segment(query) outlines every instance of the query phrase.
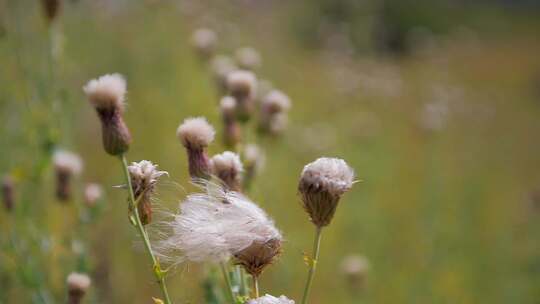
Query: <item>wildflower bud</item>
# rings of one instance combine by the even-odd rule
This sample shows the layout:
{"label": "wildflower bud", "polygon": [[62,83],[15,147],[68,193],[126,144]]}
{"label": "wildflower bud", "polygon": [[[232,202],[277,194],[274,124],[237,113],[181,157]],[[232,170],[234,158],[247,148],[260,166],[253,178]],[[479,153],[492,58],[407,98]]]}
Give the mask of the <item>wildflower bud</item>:
{"label": "wildflower bud", "polygon": [[168,174],[166,171],[158,171],[156,166],[152,162],[145,160],[138,162],[133,162],[128,168],[130,174],[132,187],[137,205],[140,220],[143,225],[146,225],[150,223],[152,218],[152,204],[151,200],[155,190],[155,186],[159,178],[163,175]]}
{"label": "wildflower bud", "polygon": [[272,264],[275,259],[281,252],[281,238],[274,238],[266,241],[256,240],[248,247],[234,254],[237,263],[243,267],[246,271],[246,272],[255,277],[258,277],[268,265]]}
{"label": "wildflower bud", "polygon": [[243,168],[240,158],[237,154],[229,151],[226,151],[221,154],[214,155],[211,159],[211,163],[212,173],[220,179],[229,190],[240,192],[241,188],[241,184]]}
{"label": "wildflower bud", "polygon": [[302,172],[298,188],[300,194],[303,202],[303,206],[313,222],[318,228],[326,226],[331,222],[341,196],[351,188],[354,182],[354,171],[344,160],[335,158],[329,158],[323,157],[305,166]]}
{"label": "wildflower bud", "polygon": [[90,183],[86,185],[84,193],[84,200],[85,204],[89,207],[93,207],[102,197],[103,195],[103,191],[102,187],[98,184],[94,183]]}
{"label": "wildflower bud", "polygon": [[365,257],[357,255],[350,255],[344,259],[341,265],[341,269],[347,280],[352,290],[365,287],[367,273],[369,268],[369,262]]}
{"label": "wildflower bud", "polygon": [[188,157],[189,169],[190,176],[194,179],[200,178],[207,179],[210,175],[210,165],[208,156],[205,148],[214,140],[215,132],[214,128],[209,124],[205,118],[201,117],[195,118],[188,118],[177,128],[177,135],[182,144],[186,149]]}
{"label": "wildflower bud", "polygon": [[101,121],[102,127],[102,138],[105,151],[111,155],[117,156],[126,152],[129,148],[131,141],[131,135],[123,119],[123,113],[125,105],[126,82],[122,75],[118,74],[103,75],[97,79],[89,81],[83,88],[90,102],[96,110]]}
{"label": "wildflower bud", "polygon": [[278,298],[267,294],[266,295],[258,298],[249,300],[246,304],[295,304],[295,301],[291,300],[284,296],[283,295]]}
{"label": "wildflower bud", "polygon": [[213,54],[215,50],[217,42],[217,36],[215,32],[209,29],[205,28],[200,28],[195,31],[192,36],[192,41],[193,47],[197,50],[198,54],[202,59],[206,59],[210,58]]}
{"label": "wildflower bud", "polygon": [[224,125],[224,142],[225,146],[231,148],[238,144],[241,138],[241,129],[236,119],[235,110],[236,112],[236,102],[234,98],[229,96],[226,96],[221,99],[220,107],[222,118]]}
{"label": "wildflower bud", "polygon": [[227,79],[227,84],[230,95],[234,97],[237,103],[237,117],[239,120],[244,122],[248,120],[254,109],[254,99],[256,95],[256,91],[257,81],[255,75],[251,72],[242,70],[238,70],[228,74]]}
{"label": "wildflower bud", "polygon": [[291,104],[289,97],[280,91],[278,90],[271,90],[262,100],[261,105],[259,125],[259,130],[264,133],[278,134],[282,132],[286,127],[288,119],[287,118],[287,112],[290,108]]}
{"label": "wildflower bud", "polygon": [[259,53],[254,48],[248,47],[244,47],[236,50],[235,55],[236,60],[239,67],[243,69],[250,70],[255,70],[261,66],[261,57]]}
{"label": "wildflower bud", "polygon": [[67,278],[68,298],[68,304],[77,304],[81,303],[83,298],[91,284],[91,280],[89,276],[85,274],[72,272]]}
{"label": "wildflower bud", "polygon": [[15,204],[14,183],[13,179],[9,176],[7,175],[3,177],[2,184],[2,198],[4,206],[5,207],[7,211],[11,211],[13,208]]}
{"label": "wildflower bud", "polygon": [[59,13],[62,5],[62,1],[60,0],[41,0],[45,16],[46,17],[48,22],[52,22],[55,20]]}
{"label": "wildflower bud", "polygon": [[211,69],[217,86],[221,94],[225,94],[227,91],[227,80],[228,74],[238,69],[237,68],[233,60],[227,56],[221,55],[217,55],[212,59],[211,64]]}
{"label": "wildflower bud", "polygon": [[77,175],[81,172],[82,168],[82,162],[79,156],[73,153],[59,150],[54,153],[53,160],[56,176],[56,195],[59,200],[64,202],[70,200],[72,196],[72,192],[71,183],[73,176]]}
{"label": "wildflower bud", "polygon": [[244,149],[244,153],[243,155],[245,167],[244,182],[244,189],[249,189],[250,185],[251,185],[253,180],[258,173],[263,169],[265,161],[265,157],[263,151],[257,145],[253,144],[247,144]]}

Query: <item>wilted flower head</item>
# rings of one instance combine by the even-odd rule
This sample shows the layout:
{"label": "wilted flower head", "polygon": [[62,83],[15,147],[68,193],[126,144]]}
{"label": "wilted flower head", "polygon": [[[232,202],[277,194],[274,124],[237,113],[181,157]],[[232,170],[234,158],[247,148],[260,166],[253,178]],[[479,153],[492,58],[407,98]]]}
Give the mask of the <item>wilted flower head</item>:
{"label": "wilted flower head", "polygon": [[241,129],[236,119],[236,100],[230,96],[226,96],[221,99],[220,103],[220,107],[222,118],[224,125],[224,144],[228,147],[234,147],[240,141],[241,133]]}
{"label": "wilted flower head", "polygon": [[4,206],[6,210],[11,211],[13,208],[15,204],[15,191],[14,189],[15,187],[13,179],[8,175],[7,175],[3,177],[2,182],[2,199]]}
{"label": "wilted flower head", "polygon": [[283,295],[278,298],[267,294],[266,295],[258,298],[249,300],[246,304],[295,304],[295,301],[291,300],[284,296]]}
{"label": "wilted flower head", "polygon": [[142,224],[146,225],[151,222],[152,214],[152,206],[151,199],[155,189],[158,179],[163,175],[169,174],[165,171],[161,171],[157,170],[157,166],[151,162],[146,160],[143,160],[139,162],[133,162],[128,168],[130,174],[132,187],[137,204],[139,216]]}
{"label": "wilted flower head", "polygon": [[[208,261],[212,262],[225,261],[235,255],[239,263],[245,266],[248,271],[255,269],[260,272],[264,267],[271,263],[279,251],[282,237],[272,221],[263,210],[240,193],[225,190],[221,187],[205,183],[206,193],[190,194],[180,206],[180,211],[168,225],[172,230],[170,236],[161,242],[158,247],[163,259],[176,263],[187,261],[203,262]],[[264,260],[256,259],[261,256]]]}
{"label": "wilted flower head", "polygon": [[235,53],[235,57],[239,67],[243,69],[252,70],[256,69],[256,68],[260,67],[261,63],[261,57],[258,51],[251,47],[244,47],[237,49]]}
{"label": "wilted flower head", "polygon": [[101,199],[103,195],[103,191],[102,187],[98,184],[94,183],[90,183],[86,185],[84,192],[84,200],[86,204],[86,205],[90,207],[95,205],[97,201]]}
{"label": "wilted flower head", "polygon": [[209,124],[205,118],[201,117],[195,118],[188,118],[177,128],[177,135],[182,144],[186,149],[188,155],[189,171],[192,178],[208,178],[210,173],[209,160],[205,148],[214,140],[215,134],[214,128]]}
{"label": "wilted flower head", "polygon": [[259,128],[262,132],[267,132],[273,134],[281,133],[286,127],[288,120],[287,112],[290,108],[291,104],[289,97],[279,90],[272,90],[262,99],[261,104]]}
{"label": "wilted flower head", "polygon": [[127,151],[131,142],[131,136],[122,116],[125,106],[126,82],[123,76],[119,74],[109,74],[90,81],[82,88],[87,95],[89,102],[95,107],[102,124],[102,134],[103,144],[106,152],[112,155],[120,155]]}
{"label": "wilted flower head", "polygon": [[217,42],[217,37],[216,33],[212,30],[207,28],[200,28],[195,30],[192,37],[192,43],[194,47],[202,58],[207,59],[211,57],[215,50]]}
{"label": "wilted flower head", "polygon": [[240,191],[241,187],[241,183],[243,170],[243,166],[239,156],[235,153],[228,151],[223,152],[223,153],[215,155],[211,158],[211,163],[212,173],[221,180],[228,189],[235,191]]}
{"label": "wilted flower head", "polygon": [[210,65],[214,78],[219,89],[222,94],[227,93],[227,78],[229,73],[238,69],[233,60],[225,55],[216,55],[212,60]]}
{"label": "wilted flower head", "polygon": [[252,181],[259,172],[263,169],[265,162],[265,157],[264,153],[258,145],[254,144],[247,144],[244,149],[243,156],[245,166],[244,187],[245,189],[249,189],[250,185],[251,185]]}
{"label": "wilted flower head", "polygon": [[53,156],[53,162],[55,170],[56,176],[56,194],[57,198],[61,201],[68,201],[71,197],[72,193],[71,184],[72,177],[79,174],[82,170],[82,161],[79,156],[73,153],[66,151],[60,150],[56,150]]}
{"label": "wilted flower head", "polygon": [[91,280],[89,276],[85,274],[73,272],[68,275],[67,279],[68,297],[68,304],[76,304],[81,303],[83,297],[87,291],[91,284]]}
{"label": "wilted flower head", "polygon": [[61,10],[62,2],[61,0],[41,0],[42,4],[45,15],[45,16],[49,22],[53,22],[56,18]]}
{"label": "wilted flower head", "polygon": [[344,160],[336,158],[329,158],[323,157],[305,166],[302,172],[298,188],[302,199],[304,208],[310,216],[312,222],[318,227],[326,226],[331,222],[341,196],[351,188],[354,182],[354,171]]}
{"label": "wilted flower head", "polygon": [[249,71],[242,70],[238,70],[229,73],[227,77],[227,85],[230,95],[236,99],[237,105],[237,116],[240,120],[244,121],[248,120],[254,108],[254,98],[256,97],[257,81],[255,74]]}

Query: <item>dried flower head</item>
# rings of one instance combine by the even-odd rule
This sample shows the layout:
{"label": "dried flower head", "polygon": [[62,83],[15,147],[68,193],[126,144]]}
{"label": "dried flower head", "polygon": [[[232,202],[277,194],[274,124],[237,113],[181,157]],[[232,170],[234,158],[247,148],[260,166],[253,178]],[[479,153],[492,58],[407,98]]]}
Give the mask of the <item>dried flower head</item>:
{"label": "dried flower head", "polygon": [[276,89],[272,90],[263,98],[261,106],[265,112],[271,114],[285,112],[289,110],[291,106],[291,102],[289,97],[281,91]]}
{"label": "dried flower head", "polygon": [[264,166],[265,162],[265,157],[264,153],[258,145],[254,144],[247,144],[244,149],[243,157],[245,166],[244,185],[245,190],[249,188],[253,180],[262,170]]}
{"label": "dried flower head", "polygon": [[278,298],[267,294],[266,295],[258,298],[249,300],[246,304],[295,304],[295,301],[291,300],[284,296],[283,295]]}
{"label": "dried flower head", "polygon": [[322,227],[326,226],[331,222],[341,196],[351,188],[354,182],[354,171],[344,160],[336,158],[329,158],[323,157],[305,166],[302,172],[298,188],[302,199],[304,208],[310,216],[312,222],[318,227]]}
{"label": "dried flower head", "polygon": [[212,60],[210,66],[216,83],[221,94],[225,94],[228,90],[227,85],[227,80],[228,74],[238,69],[233,60],[227,56],[221,55],[216,55]]}
{"label": "dried flower head", "polygon": [[[180,210],[167,225],[171,228],[171,234],[156,247],[164,260],[174,263],[189,261],[201,262],[206,261],[215,262],[228,260],[232,256],[238,256],[239,262],[248,269],[256,268],[259,272],[274,259],[279,251],[278,247],[282,238],[273,221],[257,205],[241,194],[233,191],[226,191],[221,187],[208,183],[204,185],[206,192],[189,195],[180,206]],[[268,249],[262,247],[257,244],[267,244]],[[261,260],[256,258],[261,256]]]}
{"label": "dried flower head", "polygon": [[128,168],[130,174],[132,187],[136,201],[138,201],[137,208],[142,225],[146,225],[150,223],[152,218],[152,204],[151,199],[154,193],[157,182],[160,177],[168,174],[168,172],[157,170],[157,166],[150,161],[144,160],[137,162],[133,162]]}
{"label": "dried flower head", "polygon": [[109,74],[90,81],[83,87],[89,101],[95,107],[102,124],[102,134],[103,144],[106,152],[112,155],[121,155],[127,151],[131,142],[131,136],[122,116],[125,106],[126,82],[123,76],[119,74]]}
{"label": "dried flower head", "polygon": [[206,148],[214,139],[215,135],[215,129],[209,124],[205,118],[201,117],[195,118],[188,118],[177,128],[177,135],[182,144],[186,149],[188,156],[189,168],[190,176],[193,178],[208,178],[210,175],[210,166]]}
{"label": "dried flower head", "polygon": [[103,195],[103,191],[102,187],[98,184],[94,183],[90,183],[86,185],[84,192],[84,201],[87,206],[91,207],[95,205],[102,197]]}
{"label": "dried flower head", "polygon": [[61,201],[67,201],[71,198],[72,194],[71,183],[72,177],[78,175],[82,170],[82,161],[79,156],[73,153],[66,151],[60,150],[56,150],[53,156],[53,162],[55,170],[56,176],[56,194],[57,198]]}
{"label": "dried flower head", "polygon": [[13,179],[8,175],[7,175],[3,177],[1,191],[2,189],[2,199],[4,206],[7,211],[11,211],[13,208],[15,204],[15,191],[14,189],[15,187]]}
{"label": "dried flower head", "polygon": [[242,121],[247,121],[254,109],[254,100],[256,96],[257,82],[256,76],[252,72],[243,70],[238,70],[229,73],[227,77],[227,85],[230,95],[236,99],[237,105],[237,117]]}
{"label": "dried flower head", "polygon": [[91,280],[89,276],[85,274],[73,272],[68,275],[67,279],[68,297],[68,304],[76,304],[81,303],[82,299],[86,293],[91,284]]}
{"label": "dried flower head", "polygon": [[227,147],[231,148],[238,144],[241,138],[241,129],[236,119],[236,100],[230,96],[226,96],[221,99],[220,103],[220,107],[222,118],[224,125],[224,143]]}
{"label": "dried flower head", "polygon": [[223,153],[215,155],[210,159],[211,163],[212,173],[221,180],[228,189],[235,191],[241,191],[241,183],[243,170],[243,166],[239,156],[235,153],[228,151],[223,152]]}
{"label": "dried flower head", "polygon": [[288,119],[287,112],[290,108],[291,104],[289,97],[279,90],[272,90],[265,96],[261,102],[261,108],[259,124],[259,130],[264,133],[278,134],[284,131],[287,125]]}
{"label": "dried flower head", "polygon": [[46,17],[48,22],[52,22],[56,19],[59,14],[60,10],[61,10],[62,2],[61,0],[41,0],[45,16]]}
{"label": "dried flower head", "polygon": [[349,283],[352,288],[360,288],[364,287],[367,273],[369,269],[369,262],[366,257],[358,255],[352,255],[345,257],[341,264],[341,268],[342,272],[346,277]]}
{"label": "dried flower head", "polygon": [[198,52],[201,58],[206,59],[210,58],[213,54],[215,50],[217,43],[217,37],[216,33],[212,30],[207,28],[200,28],[195,30],[192,37],[192,43],[194,47]]}
{"label": "dried flower head", "polygon": [[250,70],[255,70],[261,66],[261,57],[258,51],[251,47],[243,47],[236,50],[235,55],[236,60],[239,67],[243,69]]}

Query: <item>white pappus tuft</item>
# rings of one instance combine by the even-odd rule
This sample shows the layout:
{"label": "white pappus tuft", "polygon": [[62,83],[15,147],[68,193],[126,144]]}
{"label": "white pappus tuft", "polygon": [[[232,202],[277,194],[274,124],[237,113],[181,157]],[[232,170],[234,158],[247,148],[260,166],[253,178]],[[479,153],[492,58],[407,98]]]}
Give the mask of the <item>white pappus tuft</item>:
{"label": "white pappus tuft", "polygon": [[83,165],[81,158],[76,154],[68,151],[62,150],[58,150],[54,152],[53,159],[54,166],[57,171],[60,171],[75,175],[81,173]]}
{"label": "white pappus tuft", "polygon": [[83,88],[91,104],[97,109],[110,110],[115,109],[121,112],[124,108],[125,103],[126,85],[125,78],[120,74],[117,73],[111,74],[104,75],[96,79],[90,80]]}
{"label": "white pappus tuft", "polygon": [[208,146],[214,139],[215,135],[215,130],[208,122],[204,117],[198,117],[194,118],[189,118],[185,119],[183,123],[178,127],[177,131],[177,135],[182,144],[187,148],[201,149]]}
{"label": "white pappus tuft", "polygon": [[258,298],[249,300],[246,304],[295,304],[295,301],[291,300],[284,296],[283,295],[278,298],[267,294],[266,295]]}
{"label": "white pappus tuft", "polygon": [[309,185],[317,188],[321,188],[334,195],[341,195],[353,186],[355,175],[354,171],[343,159],[322,157],[307,165],[304,168],[301,175],[301,183]]}

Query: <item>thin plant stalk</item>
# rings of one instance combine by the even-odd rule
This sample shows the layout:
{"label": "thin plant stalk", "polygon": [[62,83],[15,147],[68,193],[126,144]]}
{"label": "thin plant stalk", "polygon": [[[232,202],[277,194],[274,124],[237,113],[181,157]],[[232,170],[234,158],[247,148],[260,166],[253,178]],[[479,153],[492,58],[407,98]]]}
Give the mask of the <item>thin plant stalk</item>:
{"label": "thin plant stalk", "polygon": [[236,303],[235,298],[234,292],[232,286],[228,270],[224,262],[221,262],[220,265],[224,278],[226,283],[229,296],[231,299],[232,303]]}
{"label": "thin plant stalk", "polygon": [[130,206],[134,213],[134,225],[138,230],[142,238],[145,245],[146,250],[150,256],[153,264],[153,270],[164,297],[165,304],[172,304],[172,301],[170,299],[165,282],[165,278],[164,273],[161,268],[159,262],[154,254],[146,231],[140,220],[139,214],[132,187],[131,178],[129,173],[127,160],[124,153],[121,156],[121,160],[125,177],[129,195],[129,202]]}
{"label": "thin plant stalk", "polygon": [[240,283],[240,294],[243,296],[247,295],[247,285],[245,273],[241,266],[237,265],[236,267],[236,271],[239,273]]}
{"label": "thin plant stalk", "polygon": [[253,286],[254,298],[259,298],[259,286],[258,277],[256,276],[252,276],[253,282]]}
{"label": "thin plant stalk", "polygon": [[315,238],[313,246],[313,256],[310,262],[310,266],[308,276],[304,290],[303,296],[301,304],[306,304],[308,299],[311,287],[315,272],[319,257],[320,247],[322,232],[322,227],[317,227],[316,229]]}

